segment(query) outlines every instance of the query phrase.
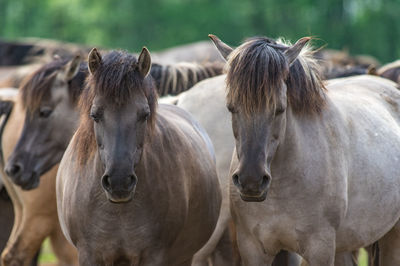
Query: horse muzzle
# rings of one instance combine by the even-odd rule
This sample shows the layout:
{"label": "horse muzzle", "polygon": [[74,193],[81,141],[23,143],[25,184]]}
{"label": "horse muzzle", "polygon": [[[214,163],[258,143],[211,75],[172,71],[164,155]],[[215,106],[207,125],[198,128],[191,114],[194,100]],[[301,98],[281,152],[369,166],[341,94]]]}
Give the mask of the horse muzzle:
{"label": "horse muzzle", "polygon": [[250,202],[261,202],[265,200],[267,196],[267,191],[265,191],[258,195],[253,195],[245,194],[240,192],[240,196],[243,201]]}
{"label": "horse muzzle", "polygon": [[39,184],[40,178],[40,177],[35,171],[31,172],[24,172],[23,170],[23,166],[20,164],[7,164],[5,168],[6,173],[10,178],[13,183],[19,186],[24,190],[31,190],[37,188]]}
{"label": "horse muzzle", "polygon": [[106,174],[101,178],[101,183],[104,190],[109,201],[113,203],[126,203],[132,200],[136,188],[137,180],[138,180],[135,174],[128,175],[123,177],[119,176],[114,176]]}
{"label": "horse muzzle", "polygon": [[[248,202],[263,202],[266,198],[271,179],[270,175],[266,171],[264,171],[258,175],[246,175],[237,171],[233,174],[232,179],[234,184],[237,188],[240,194],[241,200]],[[256,176],[259,177],[259,178],[254,177]]]}

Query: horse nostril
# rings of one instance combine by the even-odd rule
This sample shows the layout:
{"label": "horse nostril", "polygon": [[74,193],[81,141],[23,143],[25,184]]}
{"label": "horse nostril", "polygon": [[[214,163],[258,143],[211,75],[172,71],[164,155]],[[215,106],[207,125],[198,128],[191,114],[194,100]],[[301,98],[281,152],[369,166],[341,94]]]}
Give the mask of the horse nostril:
{"label": "horse nostril", "polygon": [[241,185],[238,174],[234,174],[232,177],[233,182],[235,186],[240,187],[241,187]]}
{"label": "horse nostril", "polygon": [[136,186],[138,179],[136,175],[131,175],[130,178],[130,186],[132,187]]}
{"label": "horse nostril", "polygon": [[22,171],[22,165],[18,163],[15,163],[8,167],[6,167],[5,171],[7,175],[11,177],[15,177],[19,175]]}
{"label": "horse nostril", "polygon": [[111,181],[109,176],[108,175],[104,175],[102,178],[102,184],[103,186],[106,190],[110,190],[111,188]]}
{"label": "horse nostril", "polygon": [[268,185],[270,183],[271,177],[267,175],[264,175],[262,179],[261,185],[261,189],[265,189]]}

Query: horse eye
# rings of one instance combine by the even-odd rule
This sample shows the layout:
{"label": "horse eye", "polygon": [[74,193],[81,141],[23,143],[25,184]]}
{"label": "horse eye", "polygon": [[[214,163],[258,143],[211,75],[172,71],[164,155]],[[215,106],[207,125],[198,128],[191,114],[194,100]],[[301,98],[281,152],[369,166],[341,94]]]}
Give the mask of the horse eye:
{"label": "horse eye", "polygon": [[236,113],[237,111],[232,105],[228,105],[227,107],[228,111],[232,113]]}
{"label": "horse eye", "polygon": [[51,108],[47,107],[43,107],[39,109],[39,117],[44,118],[48,118],[51,114],[54,111]]}
{"label": "horse eye", "polygon": [[276,108],[275,115],[276,116],[277,116],[283,113],[285,110],[284,108],[278,108],[277,110]]}
{"label": "horse eye", "polygon": [[141,116],[140,114],[139,120],[142,121],[147,121],[150,115],[150,112],[147,112],[143,113]]}
{"label": "horse eye", "polygon": [[90,113],[90,116],[95,123],[96,121],[96,123],[100,121],[100,115],[96,113]]}

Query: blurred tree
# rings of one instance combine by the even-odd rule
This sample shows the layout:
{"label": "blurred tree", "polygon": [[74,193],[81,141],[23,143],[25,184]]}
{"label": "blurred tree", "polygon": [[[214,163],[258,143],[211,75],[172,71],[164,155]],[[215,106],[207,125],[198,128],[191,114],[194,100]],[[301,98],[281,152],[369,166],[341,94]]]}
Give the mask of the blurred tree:
{"label": "blurred tree", "polygon": [[153,50],[200,40],[207,40],[207,33],[215,33],[232,45],[238,45],[243,38],[258,35],[266,35],[272,37],[282,36],[293,41],[305,35],[315,36],[327,43],[329,48],[346,49],[353,53],[371,54],[386,62],[400,58],[400,0],[294,0],[290,1],[264,0],[120,0],[0,0],[0,36],[12,39],[19,37],[41,37],[113,48],[122,48],[137,52],[144,44]]}

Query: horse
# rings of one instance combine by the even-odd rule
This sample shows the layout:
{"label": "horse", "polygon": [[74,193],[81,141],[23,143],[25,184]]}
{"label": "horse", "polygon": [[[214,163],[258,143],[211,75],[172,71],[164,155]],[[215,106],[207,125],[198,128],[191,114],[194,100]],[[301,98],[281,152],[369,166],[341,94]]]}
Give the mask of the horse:
{"label": "horse", "polygon": [[[63,235],[58,220],[56,211],[55,188],[55,178],[51,178],[56,174],[57,166],[54,167],[42,176],[42,183],[36,190],[27,192],[14,185],[3,171],[3,163],[1,163],[2,167],[0,172],[5,186],[13,204],[15,218],[11,233],[6,246],[2,253],[2,265],[28,265],[36,258],[44,238],[49,237],[54,251],[59,261],[59,265],[77,265],[77,254],[75,248],[69,244]],[[17,141],[22,128],[24,115],[19,98],[17,97],[18,91],[15,89],[12,96],[9,91],[1,90],[2,99],[1,104],[4,108],[7,104],[7,110],[3,109],[8,116],[6,123],[2,125],[1,133],[1,150],[5,160],[8,158]],[[8,94],[7,99],[3,96],[6,92]],[[31,265],[36,265],[35,261]]]}
{"label": "horse", "polygon": [[215,158],[211,142],[203,129],[188,113],[172,105],[157,105],[157,95],[150,74],[151,60],[150,53],[144,47],[138,58],[122,52],[114,51],[103,56],[94,48],[89,54],[88,59],[89,77],[87,86],[80,99],[81,113],[80,123],[62,159],[58,173],[56,186],[58,211],[63,231],[67,238],[77,247],[80,265],[124,265],[128,264],[153,265],[190,265],[193,254],[207,241],[213,230],[217,221],[221,198],[215,166]]}
{"label": "horse", "polygon": [[[346,50],[340,51],[341,50],[323,49],[321,48],[313,52],[313,57],[317,60],[320,67],[321,77],[324,79],[331,79],[350,76],[367,74],[372,75],[376,75],[376,68],[381,64],[376,59],[370,56],[362,55],[351,56]],[[276,40],[279,42],[281,40]]]}
{"label": "horse", "polygon": [[25,78],[38,69],[42,64],[40,64],[34,63],[36,64],[31,64],[22,66],[0,67],[0,89],[7,88],[19,88],[23,82]]}
{"label": "horse", "polygon": [[211,43],[206,41],[197,42],[181,45],[170,48],[152,54],[153,61],[158,63],[165,64],[173,64],[181,62],[205,63],[209,62],[210,63],[215,62],[224,63],[223,59],[215,49]]}
{"label": "horse", "polygon": [[22,38],[16,41],[10,41],[0,40],[0,66],[15,66],[36,63],[42,63],[47,62],[56,55],[66,59],[76,54],[84,55],[91,50],[87,47],[71,43],[62,42],[48,39],[36,38]]}
{"label": "horse", "polygon": [[[201,81],[189,90],[179,94],[175,100],[177,106],[191,113],[195,118],[206,130],[215,148],[217,171],[223,196],[219,220],[215,233],[209,241],[195,256],[194,265],[201,265],[210,255],[219,241],[221,236],[225,233],[227,227],[231,229],[231,234],[235,236],[234,225],[229,224],[231,218],[229,210],[229,192],[227,189],[229,186],[229,169],[234,147],[234,138],[231,130],[230,119],[230,114],[226,108],[225,99],[225,81],[226,75],[221,75]],[[282,266],[291,265],[295,266],[299,265],[299,259],[296,255],[283,252],[277,256],[273,265],[278,266]],[[239,261],[238,257],[235,261]]]}
{"label": "horse", "polygon": [[323,66],[322,71],[324,71],[324,68],[337,67],[352,67],[356,66],[358,67],[367,68],[371,66],[380,67],[380,62],[376,58],[369,55],[350,55],[347,50],[339,50],[327,49],[322,47],[314,52],[313,57],[317,59]]}
{"label": "horse", "polygon": [[214,35],[209,36],[227,61],[226,95],[227,107],[232,117],[232,130],[235,140],[235,149],[232,155],[230,174],[232,178],[229,191],[233,219],[236,225],[239,249],[245,265],[270,265],[275,254],[283,248],[300,254],[310,265],[335,265],[335,255],[352,251],[378,241],[381,265],[400,265],[400,257],[397,250],[400,246],[399,232],[400,198],[398,192],[400,181],[397,156],[400,151],[400,135],[399,118],[400,93],[393,82],[377,77],[366,75],[332,80],[324,84],[319,75],[318,66],[312,57],[310,49],[306,45],[311,38],[306,37],[299,40],[293,45],[280,44],[271,39],[262,37],[250,39],[234,50]]}
{"label": "horse", "polygon": [[370,67],[358,66],[349,66],[345,67],[332,67],[328,69],[326,69],[323,73],[323,78],[326,79],[331,79],[347,77],[359,75],[367,75],[365,74],[372,75],[377,75],[376,68],[371,66]]}
{"label": "horse", "polygon": [[396,60],[396,61],[389,63],[381,67],[377,70],[377,74],[382,77],[389,79],[400,84],[400,60]]}

